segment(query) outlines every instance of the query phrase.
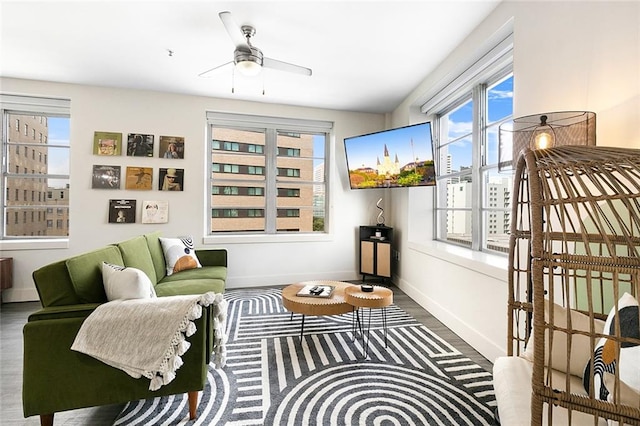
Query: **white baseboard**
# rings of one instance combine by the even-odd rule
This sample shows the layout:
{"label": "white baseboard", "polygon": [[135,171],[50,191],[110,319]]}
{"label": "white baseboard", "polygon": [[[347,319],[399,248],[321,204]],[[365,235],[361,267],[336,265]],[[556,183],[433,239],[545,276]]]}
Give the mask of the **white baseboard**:
{"label": "white baseboard", "polygon": [[318,273],[306,274],[274,275],[246,276],[237,276],[227,277],[226,288],[232,289],[241,288],[261,287],[287,285],[294,283],[305,281],[320,280],[325,280],[342,281],[359,279],[360,277],[355,275],[353,271],[334,271],[336,272],[324,273],[320,275]]}
{"label": "white baseboard", "polygon": [[[394,281],[401,290],[455,333],[491,362],[500,356],[505,356],[505,348],[490,340],[478,330],[469,324],[460,319],[455,313],[445,308],[440,304],[420,291],[420,290],[407,281],[394,277]],[[505,331],[505,344],[506,342],[506,329]]]}
{"label": "white baseboard", "polygon": [[2,294],[2,303],[27,302],[36,301],[40,301],[36,288],[22,289],[11,288],[3,291]]}

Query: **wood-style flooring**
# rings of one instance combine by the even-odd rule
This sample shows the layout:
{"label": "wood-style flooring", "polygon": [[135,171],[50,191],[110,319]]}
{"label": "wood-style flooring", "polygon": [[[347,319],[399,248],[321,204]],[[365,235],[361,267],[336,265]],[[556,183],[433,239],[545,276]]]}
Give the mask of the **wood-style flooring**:
{"label": "wood-style flooring", "polygon": [[[5,303],[0,306],[0,425],[39,425],[39,417],[35,416],[25,419],[22,413],[21,393],[22,389],[22,329],[29,315],[40,308],[40,302]],[[420,306],[395,286],[391,286],[394,292],[394,303],[400,307],[478,364],[491,371],[492,364]],[[89,425],[93,426],[110,425],[124,405],[118,404],[56,413],[54,422],[55,426],[72,425]]]}

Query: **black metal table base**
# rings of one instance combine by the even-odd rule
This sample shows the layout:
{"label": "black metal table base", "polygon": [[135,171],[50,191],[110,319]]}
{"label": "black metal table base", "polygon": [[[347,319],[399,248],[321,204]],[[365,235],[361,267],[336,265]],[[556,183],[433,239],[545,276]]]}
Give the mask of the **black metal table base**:
{"label": "black metal table base", "polygon": [[[362,357],[367,359],[370,339],[371,323],[371,309],[373,308],[355,308],[352,314],[352,329],[353,341],[356,341],[358,331],[360,333],[362,340]],[[386,307],[382,307],[381,310],[385,348],[387,347],[387,326]],[[361,320],[360,315],[360,310],[368,309],[368,314],[366,330],[364,329],[365,315],[363,311]]]}

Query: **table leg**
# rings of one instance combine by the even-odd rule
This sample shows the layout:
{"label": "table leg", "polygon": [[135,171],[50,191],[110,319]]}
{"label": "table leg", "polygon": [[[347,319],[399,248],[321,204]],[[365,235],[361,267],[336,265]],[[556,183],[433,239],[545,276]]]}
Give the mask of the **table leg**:
{"label": "table leg", "polygon": [[[370,339],[371,316],[371,308],[368,308],[368,318],[367,322],[366,339],[366,344],[365,341],[365,332],[366,331],[362,330],[362,336],[363,354],[363,358],[366,358],[368,355],[368,350]],[[364,319],[364,313],[363,315],[363,321]]]}
{"label": "table leg", "polygon": [[303,314],[302,314],[301,331],[300,335],[300,339],[302,340],[304,331],[305,315]]}
{"label": "table leg", "polygon": [[383,326],[384,336],[385,348],[387,348],[387,324],[386,307],[383,307],[382,310],[382,316]]}

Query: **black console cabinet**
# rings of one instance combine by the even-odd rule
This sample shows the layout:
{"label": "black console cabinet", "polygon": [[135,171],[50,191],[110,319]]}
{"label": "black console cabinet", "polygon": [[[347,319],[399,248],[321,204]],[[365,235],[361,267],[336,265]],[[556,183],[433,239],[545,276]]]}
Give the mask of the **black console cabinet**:
{"label": "black console cabinet", "polygon": [[364,282],[366,275],[385,278],[391,278],[392,273],[391,269],[393,230],[394,229],[383,225],[377,226],[360,226],[359,234],[360,250],[360,273]]}

